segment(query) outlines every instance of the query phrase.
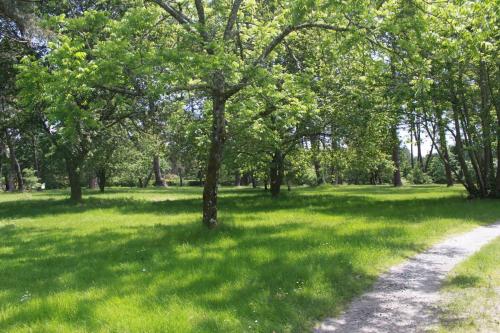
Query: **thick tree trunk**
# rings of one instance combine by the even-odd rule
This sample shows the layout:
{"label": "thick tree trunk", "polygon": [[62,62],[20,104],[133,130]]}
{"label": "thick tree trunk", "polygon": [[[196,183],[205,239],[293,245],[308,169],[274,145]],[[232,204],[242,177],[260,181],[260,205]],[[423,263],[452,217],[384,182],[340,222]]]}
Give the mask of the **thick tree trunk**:
{"label": "thick tree trunk", "polygon": [[155,155],[153,158],[153,168],[155,179],[155,186],[160,187],[165,187],[166,185],[164,180],[162,176],[160,164],[160,160],[158,155]]}
{"label": "thick tree trunk", "polygon": [[398,187],[402,186],[401,176],[400,165],[400,141],[398,136],[397,127],[398,126],[394,126],[391,130],[392,134],[393,147],[392,148],[392,160],[394,164],[393,181],[393,186]]}
{"label": "thick tree trunk", "polygon": [[100,168],[97,172],[98,183],[99,189],[101,193],[105,192],[106,178],[106,169],[104,168]]}
{"label": "thick tree trunk", "polygon": [[66,158],[66,164],[68,175],[70,186],[71,193],[70,198],[73,201],[78,202],[82,200],[82,193],[80,181],[80,175],[79,164],[75,160],[71,158]]}
{"label": "thick tree trunk", "polygon": [[283,182],[284,170],[283,155],[280,150],[276,150],[273,157],[270,168],[270,183],[271,193],[272,197],[278,197],[280,193],[281,186]]}
{"label": "thick tree trunk", "polygon": [[[212,127],[211,140],[208,157],[207,169],[203,194],[203,224],[209,228],[214,228],[218,225],[217,216],[217,196],[219,175],[222,159],[224,140],[225,142],[225,104],[226,102],[223,90],[213,91],[212,100],[213,105],[212,114]],[[220,90],[223,86],[224,82],[222,74],[215,74],[215,81]]]}

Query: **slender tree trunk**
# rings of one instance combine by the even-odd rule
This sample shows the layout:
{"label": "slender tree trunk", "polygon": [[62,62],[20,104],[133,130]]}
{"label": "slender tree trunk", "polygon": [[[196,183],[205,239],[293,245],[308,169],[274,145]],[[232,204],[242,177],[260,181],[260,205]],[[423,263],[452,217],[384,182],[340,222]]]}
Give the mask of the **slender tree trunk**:
{"label": "slender tree trunk", "polygon": [[400,165],[400,141],[398,135],[397,126],[393,126],[392,131],[391,129],[392,135],[393,146],[392,151],[392,158],[394,165],[393,180],[393,184],[396,188],[402,186],[401,176]]}
{"label": "slender tree trunk", "polygon": [[238,186],[237,187],[241,186],[241,175],[240,170],[237,170],[235,173],[235,174],[234,186]]}
{"label": "slender tree trunk", "polygon": [[180,187],[183,187],[183,178],[182,171],[183,170],[179,169],[179,177]]}
{"label": "slender tree trunk", "polygon": [[438,125],[439,141],[439,145],[441,149],[441,152],[443,156],[447,185],[448,187],[453,186],[453,180],[450,162],[449,153],[448,149],[445,128],[445,121],[443,117],[442,112],[438,112]]}
{"label": "slender tree trunk", "polygon": [[12,166],[10,162],[10,159],[6,145],[2,142],[1,141],[2,149],[2,153],[9,162],[9,166],[5,175],[5,191],[9,192],[13,192],[15,188],[14,187],[14,173],[12,169]]}
{"label": "slender tree trunk", "polygon": [[160,160],[158,155],[155,155],[153,158],[153,168],[155,179],[155,186],[160,187],[164,187],[166,186],[165,181],[164,181],[162,176],[160,164]]}
{"label": "slender tree trunk", "polygon": [[91,177],[90,175],[89,182],[89,189],[95,189],[97,187],[98,179],[97,181],[97,176],[93,175]]}
{"label": "slender tree trunk", "polygon": [[413,170],[414,166],[414,159],[413,144],[414,146],[413,137],[413,124],[411,124],[410,127],[410,159],[411,167]]}
{"label": "slender tree trunk", "polygon": [[500,89],[500,61],[497,57],[496,66],[496,77],[491,79],[490,74],[487,68],[486,69],[489,92],[491,97],[492,103],[495,109],[497,118],[496,138],[497,152],[496,150],[497,160],[497,164],[495,184],[495,196],[500,199]]}
{"label": "slender tree trunk", "polygon": [[325,181],[325,180],[322,173],[320,160],[319,160],[318,156],[320,148],[319,142],[319,138],[316,136],[311,136],[310,138],[313,157],[313,164],[315,171],[316,177],[316,181],[317,185],[322,185]]}
{"label": "slender tree trunk", "polygon": [[478,192],[476,187],[472,180],[469,171],[465,158],[459,119],[459,102],[456,93],[453,81],[450,77],[450,96],[453,114],[453,117],[455,129],[455,143],[457,154],[457,156],[464,179],[464,184],[467,190],[471,196],[476,196]]}
{"label": "slender tree trunk", "polygon": [[484,175],[486,191],[493,190],[494,177],[493,170],[493,163],[492,144],[491,128],[493,121],[490,112],[490,100],[488,84],[488,76],[486,64],[482,59],[479,66],[479,83],[481,99],[481,113],[480,113],[482,132],[483,157],[482,174]]}
{"label": "slender tree trunk", "polygon": [[251,176],[251,180],[252,188],[256,188],[257,186],[257,182],[255,176],[254,178],[254,174],[252,171]]}
{"label": "slender tree trunk", "polygon": [[149,186],[149,183],[152,177],[153,173],[153,169],[150,169],[150,170],[147,175],[145,179],[144,178],[143,187],[145,188]]}
{"label": "slender tree trunk", "polygon": [[434,145],[431,145],[431,148],[426,159],[425,158],[425,163],[423,171],[427,173],[431,160],[432,162],[433,154]]}
{"label": "slender tree trunk", "polygon": [[224,79],[222,74],[218,73],[215,76],[215,84],[220,90],[213,92],[212,99],[213,106],[212,113],[212,129],[211,140],[208,157],[207,169],[203,194],[203,224],[209,228],[214,228],[218,225],[217,214],[217,198],[219,174],[222,160],[223,148],[225,137],[225,105],[226,101],[223,89]]}
{"label": "slender tree trunk", "polygon": [[21,168],[17,159],[15,147],[13,143],[9,133],[6,132],[7,146],[8,144],[10,161],[12,173],[16,175],[17,181],[18,189],[20,192],[24,191],[24,182],[22,173]]}
{"label": "slender tree trunk", "polygon": [[423,158],[421,146],[421,123],[420,117],[417,117],[417,120],[415,128],[415,135],[417,147],[417,161],[421,170],[425,169],[424,168]]}
{"label": "slender tree trunk", "polygon": [[70,198],[73,201],[78,202],[82,200],[82,193],[80,181],[80,176],[79,163],[70,157],[71,158],[66,158],[66,164],[68,175],[70,186],[71,193]]}

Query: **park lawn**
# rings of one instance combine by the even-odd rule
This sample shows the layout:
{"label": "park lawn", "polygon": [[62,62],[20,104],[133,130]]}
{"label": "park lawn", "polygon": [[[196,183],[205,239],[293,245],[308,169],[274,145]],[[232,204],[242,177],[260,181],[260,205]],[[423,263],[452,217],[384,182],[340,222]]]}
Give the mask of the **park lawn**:
{"label": "park lawn", "polygon": [[394,188],[387,186],[324,186],[316,188],[296,188],[274,201],[262,189],[222,188],[219,204],[221,227],[210,232],[201,226],[201,188],[135,189],[111,188],[107,193],[85,192],[83,204],[70,204],[65,191],[49,191],[42,193],[0,194],[0,332],[302,332],[309,331],[319,319],[337,314],[352,298],[368,288],[385,269],[450,234],[461,232],[500,219],[500,203],[493,200],[468,200],[462,187],[427,186]]}
{"label": "park lawn", "polygon": [[443,292],[443,312],[441,316],[441,326],[439,332],[467,333],[478,332],[500,332],[500,237],[485,246],[477,253],[461,264],[451,273],[446,282]]}

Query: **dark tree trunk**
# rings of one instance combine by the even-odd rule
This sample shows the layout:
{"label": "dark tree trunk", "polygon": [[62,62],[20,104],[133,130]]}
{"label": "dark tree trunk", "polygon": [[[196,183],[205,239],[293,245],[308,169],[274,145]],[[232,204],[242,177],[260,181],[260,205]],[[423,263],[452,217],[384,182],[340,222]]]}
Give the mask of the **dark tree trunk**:
{"label": "dark tree trunk", "polygon": [[153,169],[150,169],[150,170],[145,179],[144,178],[143,187],[145,188],[149,186],[149,183],[152,177],[153,173]]}
{"label": "dark tree trunk", "polygon": [[255,179],[253,172],[251,175],[251,180],[252,188],[256,188],[257,186],[257,182],[256,177]]}
{"label": "dark tree trunk", "polygon": [[412,119],[410,126],[410,160],[412,170],[414,167],[414,154],[413,147],[414,143],[413,139],[414,135],[413,136],[414,130],[414,126],[413,122],[414,122]]}
{"label": "dark tree trunk", "polygon": [[183,179],[182,170],[179,170],[179,181],[180,187],[183,187]]}
{"label": "dark tree trunk", "polygon": [[478,192],[476,187],[469,172],[465,157],[460,126],[459,115],[459,103],[458,99],[454,85],[453,80],[450,80],[450,96],[453,114],[453,118],[455,130],[455,143],[457,154],[457,156],[464,179],[464,184],[470,196],[476,196]]}
{"label": "dark tree trunk", "polygon": [[270,168],[270,181],[271,193],[272,197],[277,197],[279,196],[284,174],[284,164],[283,162],[284,158],[282,153],[280,150],[276,150],[273,157]]}
{"label": "dark tree trunk", "polygon": [[105,192],[106,178],[106,170],[105,168],[101,168],[97,171],[98,183],[99,189],[101,193]]}
{"label": "dark tree trunk", "polygon": [[428,172],[428,169],[430,165],[430,161],[431,162],[433,157],[433,153],[434,145],[431,145],[431,148],[426,159],[425,158],[425,163],[423,171],[426,172]]}
{"label": "dark tree trunk", "polygon": [[217,73],[215,76],[215,85],[221,90],[213,92],[212,99],[213,106],[212,113],[212,126],[211,141],[209,150],[206,175],[203,194],[203,224],[209,228],[214,228],[218,225],[217,216],[217,196],[219,175],[222,159],[224,140],[225,142],[225,104],[226,102],[223,90],[224,80],[222,74]]}
{"label": "dark tree trunk", "polygon": [[484,175],[486,190],[492,190],[495,177],[493,171],[494,170],[493,165],[492,143],[491,128],[493,122],[490,111],[490,100],[488,84],[488,75],[485,62],[481,59],[479,69],[479,83],[481,99],[481,114],[480,114],[482,130],[483,157],[482,174]]}
{"label": "dark tree trunk", "polygon": [[402,186],[400,167],[400,141],[398,136],[397,127],[398,126],[394,126],[391,130],[392,134],[393,147],[392,148],[392,160],[394,164],[393,180],[393,184],[396,188]]}
{"label": "dark tree trunk", "polygon": [[66,164],[71,191],[70,200],[77,202],[82,201],[82,193],[80,181],[80,176],[79,163],[72,158],[66,158]]}
{"label": "dark tree trunk", "polygon": [[155,179],[155,186],[160,187],[164,187],[166,186],[165,181],[164,181],[162,176],[160,164],[160,160],[158,155],[155,155],[153,158],[153,168]]}
{"label": "dark tree trunk", "polygon": [[316,177],[316,181],[317,185],[322,185],[325,181],[325,180],[322,173],[320,160],[319,160],[318,156],[320,148],[320,144],[319,139],[317,136],[311,136],[310,138],[313,157],[313,164],[315,171]]}

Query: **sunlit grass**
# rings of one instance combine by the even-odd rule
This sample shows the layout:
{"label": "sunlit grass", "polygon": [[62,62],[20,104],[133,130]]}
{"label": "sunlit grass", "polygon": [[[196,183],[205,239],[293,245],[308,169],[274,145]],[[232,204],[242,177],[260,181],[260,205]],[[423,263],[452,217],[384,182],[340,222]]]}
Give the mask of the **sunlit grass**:
{"label": "sunlit grass", "polygon": [[500,238],[497,239],[484,247],[477,253],[457,267],[448,278],[443,291],[444,301],[440,332],[468,333],[477,332],[500,332]]}
{"label": "sunlit grass", "polygon": [[220,209],[221,228],[209,232],[201,226],[201,192],[200,188],[136,189],[110,189],[108,193],[86,192],[83,204],[75,205],[66,200],[67,191],[0,195],[0,332],[305,332],[319,319],[336,314],[351,298],[369,287],[384,269],[451,233],[460,232],[500,218],[500,205],[494,200],[466,201],[464,189],[430,186],[397,188],[366,186],[323,187],[295,189],[276,201],[261,189],[227,188],[221,190]]}

